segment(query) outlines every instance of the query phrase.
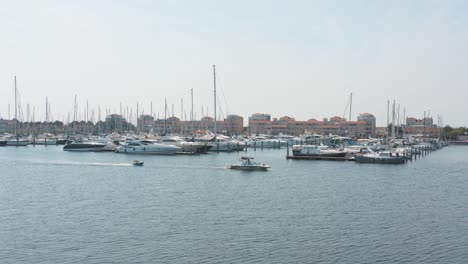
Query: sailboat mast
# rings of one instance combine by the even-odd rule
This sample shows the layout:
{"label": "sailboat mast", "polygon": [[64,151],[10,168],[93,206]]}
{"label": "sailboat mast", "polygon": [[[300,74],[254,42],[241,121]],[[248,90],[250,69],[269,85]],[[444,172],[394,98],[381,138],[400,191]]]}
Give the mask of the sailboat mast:
{"label": "sailboat mast", "polygon": [[193,136],[194,130],[194,118],[193,113],[194,115],[193,110],[193,88],[191,88],[191,118],[192,130],[191,132]]}
{"label": "sailboat mast", "polygon": [[406,107],[404,107],[403,112],[402,128],[402,132],[403,138],[405,138],[405,134],[406,120]]}
{"label": "sailboat mast", "polygon": [[183,135],[183,127],[184,129],[183,123],[184,125],[183,120],[183,98],[181,98],[181,117],[180,119],[181,123],[180,121],[181,127],[181,135]]}
{"label": "sailboat mast", "polygon": [[348,120],[350,123],[352,116],[352,107],[353,93],[351,93],[350,96],[350,105],[349,120]]}
{"label": "sailboat mast", "polygon": [[14,77],[15,85],[15,136],[18,137],[17,128],[17,124],[18,120],[17,115],[17,83],[16,76]]}
{"label": "sailboat mast", "polygon": [[390,103],[388,99],[387,104],[387,118],[386,133],[385,132],[386,136],[386,143],[388,146],[389,139],[388,141],[389,133],[389,129],[388,131],[389,125],[389,115]]}
{"label": "sailboat mast", "polygon": [[138,135],[139,131],[138,119],[139,111],[139,103],[137,102],[136,117],[136,124],[137,128],[136,126],[137,132]]}
{"label": "sailboat mast", "polygon": [[167,100],[165,97],[165,102],[164,117],[164,135],[166,135],[167,118]]}
{"label": "sailboat mast", "polygon": [[213,65],[213,72],[214,90],[214,131],[215,137],[216,139],[217,127],[217,118],[216,107],[217,109],[216,102],[216,74],[215,65]]}
{"label": "sailboat mast", "polygon": [[391,140],[394,140],[395,133],[394,128],[395,130],[395,100],[394,100],[392,108],[392,123],[391,130],[392,128],[391,133]]}
{"label": "sailboat mast", "polygon": [[46,120],[45,129],[45,133],[49,132],[48,131],[48,98],[46,95],[46,118],[45,122]]}

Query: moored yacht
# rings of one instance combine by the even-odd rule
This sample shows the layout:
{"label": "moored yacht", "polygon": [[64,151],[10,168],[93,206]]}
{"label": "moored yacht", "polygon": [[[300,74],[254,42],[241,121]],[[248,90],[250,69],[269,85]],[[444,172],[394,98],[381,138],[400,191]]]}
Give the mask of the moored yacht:
{"label": "moored yacht", "polygon": [[359,163],[368,163],[387,164],[403,164],[405,161],[405,156],[401,155],[398,153],[393,153],[389,151],[375,152],[370,151],[372,152],[364,154],[357,154],[353,157],[355,157],[355,161]]}
{"label": "moored yacht", "polygon": [[63,148],[64,151],[86,152],[93,152],[102,151],[106,145],[105,144],[93,141],[82,141],[78,140],[70,143],[67,143]]}
{"label": "moored yacht", "polygon": [[335,149],[330,149],[326,146],[320,145],[294,145],[292,148],[293,156],[301,156],[322,157],[344,158],[348,153],[349,152]]}
{"label": "moored yacht", "polygon": [[30,144],[30,141],[28,139],[24,138],[17,137],[13,137],[13,138],[8,139],[6,143],[6,146],[26,146]]}
{"label": "moored yacht", "polygon": [[206,153],[207,150],[206,145],[208,145],[200,142],[188,142],[177,136],[164,136],[166,137],[162,137],[159,139],[159,143],[167,145],[173,145],[180,148],[182,152],[201,153]]}
{"label": "moored yacht", "polygon": [[172,155],[176,154],[176,152],[180,151],[180,148],[173,145],[168,145],[156,143],[144,143],[138,140],[127,140],[127,142],[123,143],[117,147],[116,151],[117,153],[132,154],[137,154],[160,155]]}

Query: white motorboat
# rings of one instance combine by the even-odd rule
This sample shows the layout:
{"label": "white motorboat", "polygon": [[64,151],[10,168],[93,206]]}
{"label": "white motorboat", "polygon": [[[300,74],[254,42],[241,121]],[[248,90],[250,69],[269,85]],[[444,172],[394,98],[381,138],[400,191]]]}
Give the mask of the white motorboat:
{"label": "white motorboat", "polygon": [[24,138],[19,138],[13,137],[15,138],[11,138],[6,141],[6,146],[26,146],[30,144],[30,141],[28,139]]}
{"label": "white motorboat", "polygon": [[143,166],[144,164],[144,162],[136,160],[133,161],[133,166]]}
{"label": "white motorboat", "polygon": [[320,145],[294,145],[292,148],[293,156],[301,156],[322,157],[335,157],[344,158],[348,153],[347,151],[334,149],[330,149],[326,146]]}
{"label": "white motorboat", "polygon": [[405,161],[405,156],[401,155],[398,153],[393,153],[389,151],[375,152],[369,150],[370,152],[369,153],[361,154],[355,154],[355,161],[359,163],[367,163],[388,164],[403,164]]}
{"label": "white motorboat", "polygon": [[199,142],[188,142],[177,136],[164,136],[166,137],[162,137],[159,139],[159,143],[167,145],[173,145],[180,148],[182,152],[201,153],[205,153],[206,151],[206,144]]}
{"label": "white motorboat", "polygon": [[207,144],[211,146],[210,151],[219,152],[232,152],[235,148],[237,146],[237,142],[235,143],[231,142],[230,138],[222,135],[221,135],[208,134],[203,136],[194,138],[196,139],[194,140],[203,144]]}
{"label": "white motorboat", "polygon": [[241,163],[239,164],[234,164],[229,167],[231,169],[239,170],[256,171],[268,171],[266,170],[270,168],[270,166],[263,163],[258,163],[251,160],[255,159],[251,157],[241,157],[241,160],[240,158]]}
{"label": "white motorboat", "polygon": [[115,152],[117,148],[117,146],[114,142],[110,137],[101,137],[96,139],[95,140],[95,141],[101,143],[105,145],[102,151]]}
{"label": "white motorboat", "polygon": [[63,148],[64,151],[85,152],[93,152],[102,151],[106,145],[106,144],[101,143],[93,141],[85,141],[77,140],[70,143],[67,143]]}
{"label": "white motorboat", "polygon": [[116,151],[117,153],[132,154],[136,154],[159,155],[173,155],[180,151],[180,148],[173,145],[168,145],[156,143],[144,143],[138,140],[128,140],[117,147]]}

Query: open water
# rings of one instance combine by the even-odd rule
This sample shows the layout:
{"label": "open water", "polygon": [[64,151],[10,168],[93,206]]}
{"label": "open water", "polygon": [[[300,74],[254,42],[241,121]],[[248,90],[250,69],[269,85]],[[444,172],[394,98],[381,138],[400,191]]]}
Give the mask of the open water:
{"label": "open water", "polygon": [[[468,263],[468,147],[450,147],[434,152],[420,160],[403,165],[357,164],[353,162],[314,161],[285,160],[285,150],[269,150],[244,153],[225,153],[194,156],[139,156],[110,153],[71,153],[54,146],[0,147],[0,263],[378,263]],[[243,155],[249,155],[272,166],[269,172],[244,172],[225,169]],[[145,167],[134,167],[130,165],[133,159],[145,161]]]}

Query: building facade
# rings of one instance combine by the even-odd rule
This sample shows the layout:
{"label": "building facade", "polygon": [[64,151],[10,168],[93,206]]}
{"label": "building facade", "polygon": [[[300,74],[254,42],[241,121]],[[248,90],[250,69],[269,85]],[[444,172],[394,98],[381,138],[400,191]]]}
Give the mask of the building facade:
{"label": "building facade", "polygon": [[366,137],[375,135],[375,127],[376,123],[373,115],[367,113],[361,114],[358,121],[349,121],[344,118],[336,116],[332,117],[329,119],[325,118],[321,120],[314,119],[310,119],[306,121],[298,121],[291,117],[285,116],[271,120],[270,115],[256,113],[249,118],[249,128],[250,134],[269,134],[273,135],[284,134],[291,135],[314,134],[321,134],[319,135],[330,134],[357,137]]}
{"label": "building facade", "polygon": [[375,116],[369,113],[363,113],[358,116],[358,121],[362,121],[366,122],[365,132],[364,133],[369,137],[374,137],[376,134],[376,120]]}

